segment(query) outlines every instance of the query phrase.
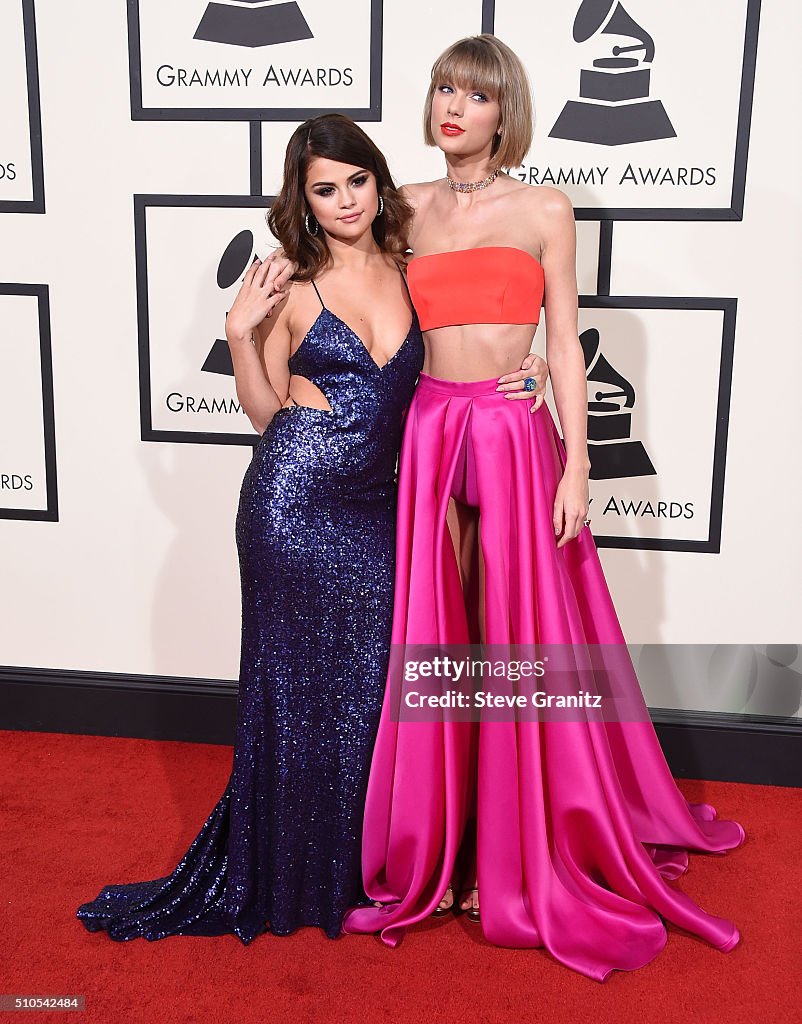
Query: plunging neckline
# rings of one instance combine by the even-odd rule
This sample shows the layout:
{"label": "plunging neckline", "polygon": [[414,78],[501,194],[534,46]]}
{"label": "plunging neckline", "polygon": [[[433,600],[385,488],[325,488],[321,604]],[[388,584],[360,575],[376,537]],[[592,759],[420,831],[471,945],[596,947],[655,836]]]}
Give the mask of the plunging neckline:
{"label": "plunging neckline", "polygon": [[383,372],[400,354],[408,342],[416,323],[416,314],[413,307],[412,315],[409,328],[400,345],[387,362],[381,365],[378,364],[371,354],[363,340],[352,327],[325,305],[322,305],[320,312],[295,351],[290,358],[294,358],[306,343],[309,336],[317,325],[323,315],[327,313],[350,333],[368,359],[379,373]]}

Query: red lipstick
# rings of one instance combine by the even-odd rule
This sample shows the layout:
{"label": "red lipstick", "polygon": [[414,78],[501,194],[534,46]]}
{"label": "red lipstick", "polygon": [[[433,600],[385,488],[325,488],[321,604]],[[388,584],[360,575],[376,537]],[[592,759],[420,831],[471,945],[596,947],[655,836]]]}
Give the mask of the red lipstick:
{"label": "red lipstick", "polygon": [[446,122],[441,124],[441,130],[443,134],[452,137],[458,136],[464,133],[464,129],[452,123]]}

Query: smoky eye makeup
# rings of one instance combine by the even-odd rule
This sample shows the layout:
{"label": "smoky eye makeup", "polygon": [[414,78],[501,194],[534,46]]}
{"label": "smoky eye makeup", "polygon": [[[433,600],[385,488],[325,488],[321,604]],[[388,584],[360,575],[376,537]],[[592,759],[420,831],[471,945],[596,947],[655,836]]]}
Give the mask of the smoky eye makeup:
{"label": "smoky eye makeup", "polygon": [[[312,186],[312,190],[315,195],[323,197],[330,196],[335,190],[335,185],[326,183]],[[367,182],[370,175],[368,171],[356,173],[349,181],[349,185],[359,187]]]}

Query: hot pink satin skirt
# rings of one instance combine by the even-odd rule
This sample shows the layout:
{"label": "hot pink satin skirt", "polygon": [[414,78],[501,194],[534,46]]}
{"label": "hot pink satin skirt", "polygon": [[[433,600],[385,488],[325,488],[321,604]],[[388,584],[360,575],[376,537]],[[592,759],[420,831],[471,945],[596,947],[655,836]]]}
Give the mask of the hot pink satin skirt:
{"label": "hot pink satin skirt", "polygon": [[[717,819],[713,806],[687,802],[674,782],[652,726],[633,669],[630,699],[644,708],[643,720],[608,722],[579,717],[572,721],[396,721],[386,693],[371,769],[364,820],[363,879],[367,896],[385,906],[352,908],[344,922],[345,933],[379,933],[387,946],[395,946],[410,926],[430,915],[446,892],[475,794],[477,872],[482,929],[489,943],[512,948],[545,947],[559,962],[601,982],[614,970],[633,970],[650,962],[666,944],[665,920],[728,952],[739,942],[736,925],[706,912],[668,882],[688,869],[688,851],[719,853],[739,846],[746,836],[738,822]],[[494,380],[457,384],[422,374],[407,415],[400,462],[393,644],[468,643],[466,602],[446,518],[450,496],[479,508],[482,553],[485,565],[485,631],[489,644],[625,644],[590,529],[558,550],[552,523],[554,497],[565,463],[565,450],[547,406],[531,415],[529,402],[505,400]]]}

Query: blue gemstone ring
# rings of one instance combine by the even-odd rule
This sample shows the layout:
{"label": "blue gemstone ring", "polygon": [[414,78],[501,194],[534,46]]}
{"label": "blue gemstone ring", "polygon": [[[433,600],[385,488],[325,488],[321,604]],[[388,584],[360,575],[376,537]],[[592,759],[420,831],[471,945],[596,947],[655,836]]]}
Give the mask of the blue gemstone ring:
{"label": "blue gemstone ring", "polygon": [[526,377],[523,382],[523,390],[529,392],[534,391],[537,386],[537,381],[535,377]]}

